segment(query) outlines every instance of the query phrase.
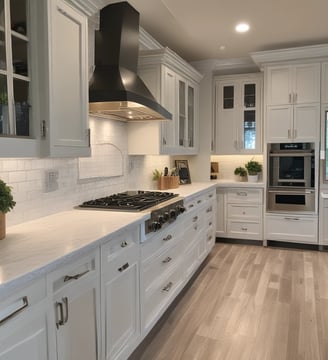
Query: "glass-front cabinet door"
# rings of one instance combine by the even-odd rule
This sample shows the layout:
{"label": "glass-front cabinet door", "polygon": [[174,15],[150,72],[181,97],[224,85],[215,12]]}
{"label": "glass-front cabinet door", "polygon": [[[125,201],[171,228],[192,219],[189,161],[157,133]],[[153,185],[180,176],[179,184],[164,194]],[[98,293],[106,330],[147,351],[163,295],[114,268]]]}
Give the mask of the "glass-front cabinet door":
{"label": "glass-front cabinet door", "polygon": [[244,75],[220,76],[216,78],[214,83],[215,99],[215,121],[216,137],[215,142],[216,146],[215,153],[224,155],[246,153],[261,153],[261,94],[262,74],[247,74]]}
{"label": "glass-front cabinet door", "polygon": [[27,1],[23,0],[0,0],[0,135],[7,136],[15,136],[30,137],[30,92],[29,55],[29,46],[30,48],[29,34]]}
{"label": "glass-front cabinet door", "polygon": [[196,88],[190,83],[184,80],[180,79],[178,81],[178,92],[179,96],[178,101],[178,146],[181,148],[193,150],[196,146],[195,141],[195,135],[196,131],[195,126],[195,120],[197,108],[196,107]]}

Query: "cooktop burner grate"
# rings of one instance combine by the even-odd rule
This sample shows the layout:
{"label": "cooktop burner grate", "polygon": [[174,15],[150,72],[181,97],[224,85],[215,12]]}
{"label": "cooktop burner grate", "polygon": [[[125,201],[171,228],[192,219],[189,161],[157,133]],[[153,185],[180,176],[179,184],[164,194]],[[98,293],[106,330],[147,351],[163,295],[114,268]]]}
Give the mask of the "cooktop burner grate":
{"label": "cooktop burner grate", "polygon": [[140,190],[136,191],[128,191],[84,202],[79,207],[90,208],[109,209],[121,211],[140,211],[151,207],[175,197],[179,195],[177,194],[167,192],[147,191],[143,191]]}

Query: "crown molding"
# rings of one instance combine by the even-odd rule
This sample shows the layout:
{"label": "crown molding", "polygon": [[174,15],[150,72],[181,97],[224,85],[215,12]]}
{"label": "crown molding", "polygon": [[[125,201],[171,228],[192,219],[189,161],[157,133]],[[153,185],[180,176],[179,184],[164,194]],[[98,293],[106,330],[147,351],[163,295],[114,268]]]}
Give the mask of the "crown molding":
{"label": "crown molding", "polygon": [[220,59],[210,59],[199,61],[190,62],[197,70],[203,73],[207,73],[212,72],[212,73],[219,72],[223,73],[226,72],[245,70],[252,72],[259,70],[257,66],[250,57],[241,57],[243,58]]}
{"label": "crown molding", "polygon": [[299,60],[311,59],[322,58],[328,57],[328,44],[319,44],[321,45],[316,45],[300,47],[289,48],[274,50],[263,51],[250,53],[250,55],[254,62],[262,69],[264,65],[275,62]]}

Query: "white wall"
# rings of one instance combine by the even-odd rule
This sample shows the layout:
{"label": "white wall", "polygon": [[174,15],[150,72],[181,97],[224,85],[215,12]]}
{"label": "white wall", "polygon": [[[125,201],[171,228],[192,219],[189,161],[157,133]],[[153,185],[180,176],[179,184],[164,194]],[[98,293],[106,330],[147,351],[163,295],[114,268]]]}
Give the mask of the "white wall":
{"label": "white wall", "polygon": [[[61,211],[69,210],[83,201],[131,189],[153,189],[157,186],[152,180],[152,172],[155,168],[162,169],[166,166],[170,167],[168,156],[127,156],[127,134],[126,123],[108,120],[90,119],[90,124],[92,136],[92,141],[105,141],[112,144],[120,150],[123,163],[123,175],[107,178],[79,180],[79,164],[77,158],[32,158],[26,159],[8,158],[0,158],[0,178],[12,187],[14,199],[17,203],[14,209],[7,214],[7,222],[9,226]],[[45,176],[46,171],[51,169],[58,170],[58,190],[47,192],[45,186],[46,181]],[[114,165],[109,163],[103,166],[110,166]],[[112,159],[114,163],[118,159]]]}

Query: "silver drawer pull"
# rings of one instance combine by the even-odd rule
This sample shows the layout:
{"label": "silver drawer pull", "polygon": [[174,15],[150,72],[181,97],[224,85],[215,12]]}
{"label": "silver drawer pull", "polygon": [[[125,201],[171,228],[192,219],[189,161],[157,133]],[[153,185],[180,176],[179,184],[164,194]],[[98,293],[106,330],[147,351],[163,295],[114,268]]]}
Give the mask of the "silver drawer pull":
{"label": "silver drawer pull", "polygon": [[63,306],[62,302],[56,302],[55,307],[56,305],[56,324],[57,330],[60,326],[64,325],[64,319],[63,321],[64,316],[63,311]]}
{"label": "silver drawer pull", "polygon": [[129,267],[129,263],[128,262],[126,263],[120,267],[118,269],[119,272],[123,272],[125,270]]}
{"label": "silver drawer pull", "polygon": [[194,207],[194,204],[191,204],[187,207],[190,208]]}
{"label": "silver drawer pull", "polygon": [[172,259],[172,258],[168,256],[168,257],[163,260],[162,259],[162,263],[169,263]]}
{"label": "silver drawer pull", "polygon": [[211,220],[208,224],[210,227],[212,225],[212,221]]}
{"label": "silver drawer pull", "polygon": [[208,208],[207,207],[206,213],[212,212],[213,211],[212,206]]}
{"label": "silver drawer pull", "polygon": [[286,217],[283,219],[290,221],[299,221],[300,219],[301,218],[293,217]]}
{"label": "silver drawer pull", "polygon": [[212,235],[208,236],[208,240],[207,238],[208,241],[212,240],[213,236]]}
{"label": "silver drawer pull", "polygon": [[125,242],[124,240],[121,244],[122,249],[123,248],[129,245],[128,244],[126,241]]}
{"label": "silver drawer pull", "polygon": [[196,222],[198,220],[198,216],[194,216],[192,220],[194,222]]}
{"label": "silver drawer pull", "polygon": [[83,276],[89,272],[91,271],[89,269],[81,273],[74,275],[70,276],[72,275],[66,275],[64,278],[64,282],[66,282],[72,280],[76,280]]}
{"label": "silver drawer pull", "polygon": [[246,231],[249,229],[246,227],[242,227],[241,230]]}
{"label": "silver drawer pull", "polygon": [[163,293],[165,291],[166,292],[170,291],[171,287],[172,289],[173,284],[174,283],[170,282],[162,289]]}
{"label": "silver drawer pull", "polygon": [[241,191],[243,192],[237,192],[237,196],[247,196],[247,192]]}
{"label": "silver drawer pull", "polygon": [[0,320],[0,325],[4,324],[7,321],[16,315],[18,315],[22,310],[28,306],[28,300],[27,296],[23,296],[22,298],[16,301],[16,303],[11,305],[8,310],[11,311],[8,315],[4,314],[4,315]]}
{"label": "silver drawer pull", "polygon": [[207,197],[212,198],[213,196],[213,194],[211,194]]}
{"label": "silver drawer pull", "polygon": [[199,204],[203,201],[201,200],[199,200],[198,199],[197,204]]}
{"label": "silver drawer pull", "polygon": [[162,239],[164,240],[162,241],[168,241],[172,239],[172,235],[168,234],[170,235],[168,235]]}
{"label": "silver drawer pull", "polygon": [[65,297],[63,298],[62,299],[63,303],[65,306],[65,316],[63,320],[64,324],[66,324],[68,320],[68,299],[69,298]]}

